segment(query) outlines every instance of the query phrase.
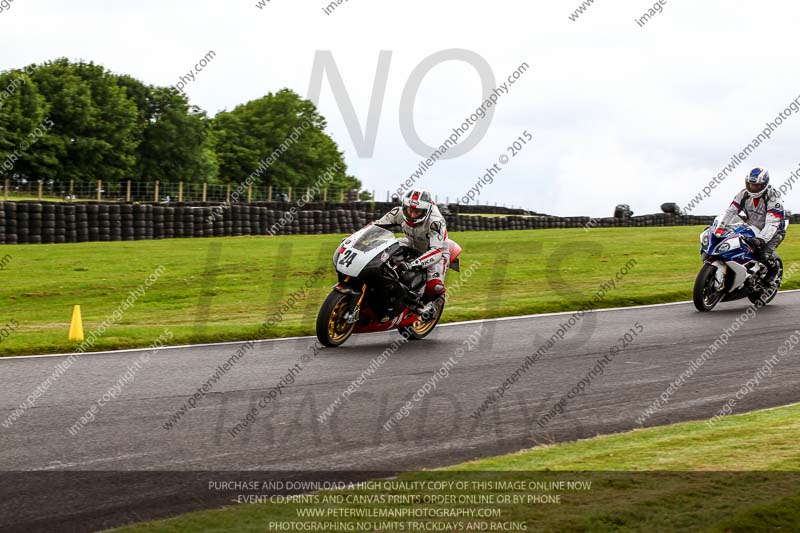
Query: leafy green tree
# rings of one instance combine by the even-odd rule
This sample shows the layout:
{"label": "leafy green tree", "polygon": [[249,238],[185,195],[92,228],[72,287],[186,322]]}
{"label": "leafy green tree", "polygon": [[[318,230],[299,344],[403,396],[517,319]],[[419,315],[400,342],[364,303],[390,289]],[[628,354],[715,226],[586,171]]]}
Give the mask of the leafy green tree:
{"label": "leafy green tree", "polygon": [[347,167],[337,145],[325,132],[326,122],[311,101],[303,99],[288,88],[236,107],[233,111],[219,113],[213,120],[215,146],[220,174],[224,180],[240,183],[255,172],[260,178],[259,184],[280,187],[307,187],[315,185],[323,175],[330,175],[325,186],[331,188],[357,188],[360,184],[358,180],[346,173]]}
{"label": "leafy green tree", "polygon": [[[39,93],[36,86],[28,75],[21,71],[10,71],[0,74],[0,162],[9,161],[13,168],[0,168],[0,175],[7,176],[19,175],[31,177],[38,176],[57,164],[58,142],[38,135],[45,132],[44,125],[48,106],[44,98]],[[38,128],[37,135],[30,136]]]}
{"label": "leafy green tree", "polygon": [[48,114],[54,125],[46,137],[62,151],[58,155],[59,164],[54,168],[52,177],[59,179],[93,180],[98,179],[117,181],[130,178],[136,162],[137,135],[141,127],[137,120],[137,109],[135,103],[126,97],[126,90],[118,85],[114,76],[100,66],[93,63],[71,63],[65,58],[34,68],[31,77],[48,104]]}
{"label": "leafy green tree", "polygon": [[[0,153],[13,153],[35,131],[47,130],[15,163],[13,172],[34,179],[93,181],[151,180],[195,182],[219,180],[239,184],[252,175],[258,185],[358,189],[361,182],[348,174],[344,159],[336,144],[325,132],[326,122],[312,103],[285,89],[239,106],[212,119],[174,89],[147,85],[131,76],[114,74],[100,65],[61,59],[0,74]],[[14,82],[14,91],[2,92]]]}
{"label": "leafy green tree", "polygon": [[213,181],[218,170],[209,137],[211,122],[203,111],[194,106],[190,106],[185,96],[171,88],[148,86],[130,76],[120,76],[117,83],[126,88],[127,96],[136,103],[141,131],[136,153],[137,159],[134,174],[144,179],[157,179],[170,182],[184,181],[191,182]]}

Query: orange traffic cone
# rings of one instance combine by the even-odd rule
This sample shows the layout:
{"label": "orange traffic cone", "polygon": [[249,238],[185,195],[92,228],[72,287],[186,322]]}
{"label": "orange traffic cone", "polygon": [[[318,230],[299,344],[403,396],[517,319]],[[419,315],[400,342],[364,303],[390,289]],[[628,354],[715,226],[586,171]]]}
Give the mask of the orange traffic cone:
{"label": "orange traffic cone", "polygon": [[69,341],[84,341],[84,333],[83,329],[80,305],[75,305],[73,311],[71,323],[69,331]]}

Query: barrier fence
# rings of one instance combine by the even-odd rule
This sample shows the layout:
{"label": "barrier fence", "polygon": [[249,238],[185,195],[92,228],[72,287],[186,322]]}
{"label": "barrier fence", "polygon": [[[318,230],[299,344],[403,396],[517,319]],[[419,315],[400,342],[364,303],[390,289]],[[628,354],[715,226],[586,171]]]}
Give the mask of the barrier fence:
{"label": "barrier fence", "polygon": [[[232,201],[241,203],[264,202],[292,202],[304,197],[317,202],[336,202],[341,203],[358,201],[362,193],[357,189],[325,188],[317,191],[307,188],[279,187],[252,185],[237,194],[238,185],[185,182],[138,181],[106,182],[102,180],[88,182],[84,181],[59,181],[51,180],[41,181],[0,179],[0,200],[11,201],[29,200],[48,201],[86,201],[127,203],[134,202],[204,202],[219,203]],[[373,190],[369,194],[369,201],[390,201],[392,193],[388,191],[378,192]],[[485,204],[477,205],[503,210],[505,206]],[[449,197],[437,197],[436,202],[449,203]]]}
{"label": "barrier fence", "polygon": [[[135,181],[109,182],[101,180],[88,182],[84,181],[60,181],[50,180],[40,181],[7,179],[0,182],[0,200],[13,201],[18,199],[46,201],[54,200],[112,202],[151,202],[156,203],[168,200],[175,202],[229,202],[236,192],[238,184],[219,184],[188,182]],[[260,186],[253,185],[247,188],[239,201],[292,201],[308,193],[309,189],[303,188]],[[320,190],[318,200],[329,201],[354,201],[358,199],[359,191],[355,189],[331,189]]]}
{"label": "barrier fence", "polygon": [[[383,215],[393,204],[376,203],[326,204],[323,210],[320,205],[311,204],[301,210],[286,204],[262,203],[223,205],[199,204],[163,205],[155,204],[0,202],[0,244],[54,243],[212,237],[254,235],[349,234]],[[489,217],[452,213],[445,216],[450,231],[490,231],[559,228],[635,227],[689,225],[709,225],[714,217],[661,214],[621,218],[558,217],[513,215]],[[799,222],[800,215],[793,215],[793,222]]]}

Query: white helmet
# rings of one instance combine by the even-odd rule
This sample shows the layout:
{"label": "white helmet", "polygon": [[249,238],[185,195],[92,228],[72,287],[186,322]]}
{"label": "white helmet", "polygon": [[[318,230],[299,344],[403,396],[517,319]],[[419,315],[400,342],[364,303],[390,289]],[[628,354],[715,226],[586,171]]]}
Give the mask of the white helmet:
{"label": "white helmet", "polygon": [[429,217],[432,211],[433,203],[431,195],[428,191],[421,189],[412,189],[403,196],[402,205],[402,211],[405,222],[412,227],[425,222]]}
{"label": "white helmet", "polygon": [[762,168],[754,168],[746,178],[745,182],[747,190],[751,198],[760,198],[766,191],[768,187],[770,179],[769,172]]}

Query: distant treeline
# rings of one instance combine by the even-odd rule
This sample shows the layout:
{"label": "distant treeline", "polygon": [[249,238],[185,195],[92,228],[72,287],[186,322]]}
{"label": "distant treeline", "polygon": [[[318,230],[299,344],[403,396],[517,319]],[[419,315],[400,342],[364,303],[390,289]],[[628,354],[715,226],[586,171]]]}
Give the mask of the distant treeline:
{"label": "distant treeline", "polygon": [[337,144],[325,133],[326,122],[313,104],[287,88],[210,117],[202,110],[190,105],[186,97],[173,88],[148,85],[128,75],[115,74],[95,63],[73,62],[63,59],[0,73],[0,177],[13,179],[86,181],[99,179],[112,182],[126,180],[185,182],[240,183],[252,175],[258,177],[254,184],[279,187],[309,187],[329,169],[338,169],[328,185],[332,188],[359,188],[361,182],[347,174],[347,168]]}

